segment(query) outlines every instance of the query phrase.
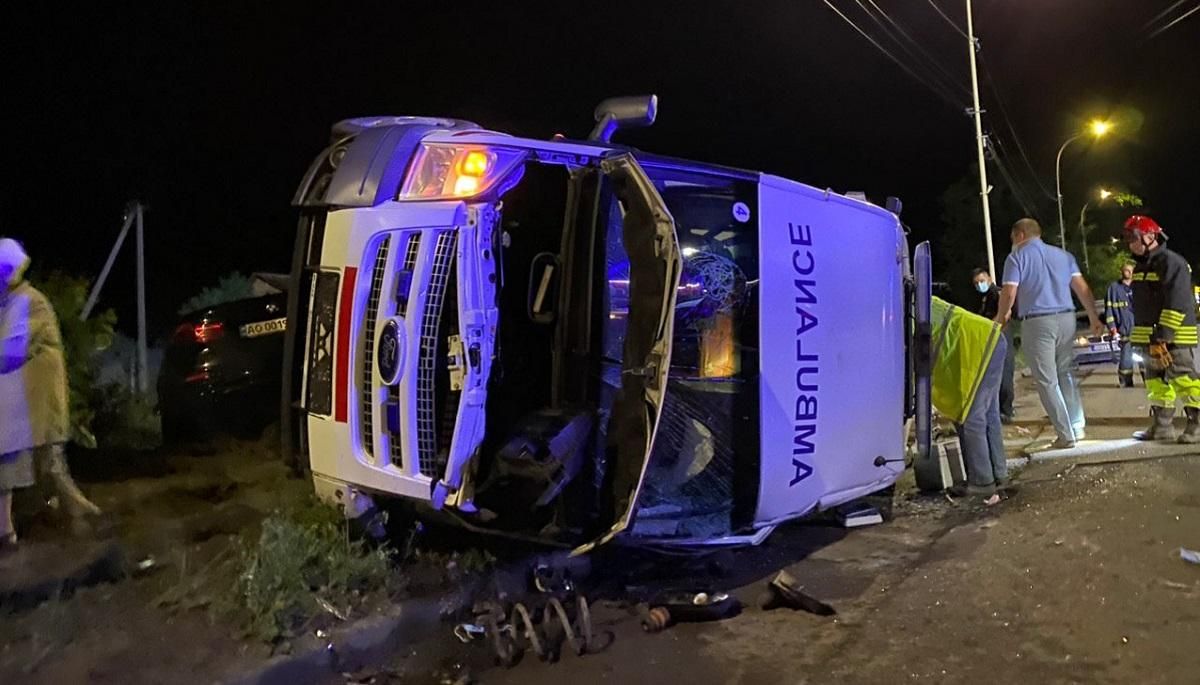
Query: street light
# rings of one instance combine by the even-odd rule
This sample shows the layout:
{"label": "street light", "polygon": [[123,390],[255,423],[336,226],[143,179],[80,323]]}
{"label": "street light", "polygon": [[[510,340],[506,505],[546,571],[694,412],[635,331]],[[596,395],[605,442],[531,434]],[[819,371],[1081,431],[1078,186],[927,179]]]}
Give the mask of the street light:
{"label": "street light", "polygon": [[1103,136],[1111,130],[1112,126],[1110,122],[1102,120],[1094,120],[1089,123],[1090,132],[1098,138]]}
{"label": "street light", "polygon": [[1080,132],[1064,141],[1058,152],[1056,159],[1056,190],[1060,228],[1060,240],[1065,250],[1067,244],[1065,237],[1065,221],[1063,215],[1063,197],[1061,189],[1061,159],[1066,148],[1074,141],[1085,136],[1090,135],[1097,139],[1101,138],[1113,129],[1113,123],[1104,120],[1097,119],[1090,121],[1085,131]]}
{"label": "street light", "polygon": [[[1089,207],[1090,201],[1085,201],[1080,213],[1079,224],[1079,230],[1081,238],[1081,247],[1083,255],[1084,265],[1084,271],[1089,273],[1090,267],[1086,241],[1085,220],[1086,212]],[[1106,200],[1113,195],[1113,192],[1104,188],[1099,188],[1097,194],[1099,198],[1099,204],[1101,204]],[[1116,240],[1114,237],[1113,241],[1115,244]],[[1064,243],[1064,249],[1066,248]]]}

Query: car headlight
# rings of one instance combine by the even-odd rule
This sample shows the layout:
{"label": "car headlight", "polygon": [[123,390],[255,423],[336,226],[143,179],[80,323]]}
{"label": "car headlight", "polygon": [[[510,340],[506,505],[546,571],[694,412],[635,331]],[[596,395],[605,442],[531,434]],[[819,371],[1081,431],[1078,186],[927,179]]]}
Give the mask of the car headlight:
{"label": "car headlight", "polygon": [[488,146],[427,143],[420,146],[398,196],[398,200],[428,200],[466,198],[481,195],[509,176],[524,160],[527,155],[526,151]]}

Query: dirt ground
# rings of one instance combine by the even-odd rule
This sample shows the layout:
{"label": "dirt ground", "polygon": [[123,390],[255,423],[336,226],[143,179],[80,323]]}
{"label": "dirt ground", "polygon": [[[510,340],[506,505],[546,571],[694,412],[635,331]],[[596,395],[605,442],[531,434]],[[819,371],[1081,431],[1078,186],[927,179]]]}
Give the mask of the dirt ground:
{"label": "dirt ground", "polygon": [[49,568],[92,554],[100,538],[119,548],[121,559],[114,573],[133,572],[131,577],[81,588],[69,596],[55,596],[39,606],[0,617],[0,682],[49,683],[117,682],[210,682],[240,661],[252,663],[267,656],[267,647],[244,639],[216,618],[214,587],[223,585],[228,602],[237,599],[228,592],[235,579],[236,537],[252,530],[271,511],[307,497],[310,489],[305,481],[288,477],[285,468],[264,444],[229,441],[204,450],[176,452],[82,453],[72,462],[81,486],[106,513],[105,529],[86,537],[68,538],[59,522],[43,514],[27,523],[20,554],[2,561],[9,582],[14,575],[53,575]]}
{"label": "dirt ground", "polygon": [[[1091,452],[1029,464],[1018,476],[1019,493],[995,507],[900,489],[892,521],[848,531],[829,518],[783,527],[759,547],[689,559],[602,552],[579,587],[592,598],[596,631],[613,637],[601,652],[548,664],[529,657],[512,669],[496,668],[485,645],[459,643],[449,621],[433,632],[407,636],[385,665],[348,678],[340,673],[315,674],[331,683],[482,683],[486,685],[680,681],[693,685],[724,683],[893,683],[897,682],[1200,683],[1200,566],[1181,561],[1178,548],[1200,549],[1200,453],[1146,458],[1143,450],[1119,448],[1110,457]],[[148,561],[150,569],[0,617],[0,683],[208,683],[264,660],[271,652],[220,618],[213,601],[231,592],[192,591],[195,585],[232,587],[235,566],[228,563],[237,538],[253,532],[267,513],[310,496],[309,482],[291,477],[263,444],[229,442],[207,451],[141,454],[74,464],[84,488],[110,516],[110,535],[119,540],[126,570]],[[744,603],[743,613],[724,622],[676,625],[659,634],[644,634],[631,598],[656,586],[730,591]],[[105,546],[66,537],[52,519],[40,519],[27,529],[25,558],[0,562],[0,582],[53,563],[105,553]],[[1084,383],[1090,416],[1106,417],[1088,428],[1096,445],[1127,435],[1142,411],[1100,375]],[[836,608],[836,616],[756,608],[765,582],[785,568],[813,595]],[[1005,430],[1016,453],[1045,431],[1033,397],[1021,392],[1017,425]],[[526,583],[518,562],[527,551],[512,551],[494,577],[509,587]],[[445,572],[428,581],[444,590]],[[442,566],[448,547],[431,555]]]}
{"label": "dirt ground", "polygon": [[[810,592],[833,605],[839,613],[830,619],[784,609],[765,613],[752,605],[761,582],[736,592],[748,603],[743,615],[720,623],[678,625],[658,635],[641,634],[636,618],[621,610],[600,608],[598,622],[617,636],[606,652],[546,664],[530,659],[509,670],[488,667],[482,647],[412,650],[396,661],[394,673],[411,675],[460,665],[483,684],[529,684],[613,682],[762,683],[1028,682],[1033,683],[1195,683],[1200,672],[1200,567],[1180,560],[1179,547],[1200,548],[1200,455],[1155,460],[1086,466],[1060,462],[1034,464],[1022,474],[1019,494],[993,508],[922,497],[899,504],[894,522],[836,537],[788,569]],[[791,536],[813,535],[813,528],[799,525],[767,543],[767,547],[787,546]]]}

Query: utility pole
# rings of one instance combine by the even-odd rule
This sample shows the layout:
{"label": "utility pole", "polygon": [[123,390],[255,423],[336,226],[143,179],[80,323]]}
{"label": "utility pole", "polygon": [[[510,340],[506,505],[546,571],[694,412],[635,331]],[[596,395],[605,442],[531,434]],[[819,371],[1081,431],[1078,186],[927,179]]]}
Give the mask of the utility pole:
{"label": "utility pole", "polygon": [[148,390],[148,372],[147,349],[146,316],[145,263],[143,219],[143,206],[139,201],[136,205],[136,241],[137,263],[137,295],[138,337],[137,360],[137,389],[143,396]]}
{"label": "utility pole", "polygon": [[145,305],[146,299],[145,282],[144,235],[144,207],[140,201],[132,201],[127,206],[122,228],[96,281],[80,314],[80,321],[87,320],[94,308],[105,282],[131,228],[135,228],[136,258],[138,336],[133,384],[136,390],[143,394],[148,391],[148,362]]}
{"label": "utility pole", "polygon": [[978,46],[973,30],[972,0],[966,0],[968,44],[973,100],[973,112],[976,136],[980,183],[980,190],[989,273],[994,280],[1001,276],[996,273],[994,260],[989,198],[989,188],[987,180],[981,114],[976,58]]}

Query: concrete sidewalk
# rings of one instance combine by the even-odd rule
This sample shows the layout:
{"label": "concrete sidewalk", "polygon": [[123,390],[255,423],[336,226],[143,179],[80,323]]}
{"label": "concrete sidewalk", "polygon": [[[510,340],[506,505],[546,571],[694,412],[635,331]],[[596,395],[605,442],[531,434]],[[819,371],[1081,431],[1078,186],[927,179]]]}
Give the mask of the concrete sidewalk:
{"label": "concrete sidewalk", "polygon": [[[1135,388],[1119,388],[1115,364],[1081,366],[1079,373],[1081,391],[1087,423],[1087,437],[1070,450],[1046,450],[1055,437],[1037,394],[1032,378],[1018,376],[1015,383],[1014,424],[1006,428],[1006,446],[1015,458],[1010,460],[1010,465],[1021,465],[1033,461],[1056,459],[1076,459],[1087,462],[1147,459],[1200,453],[1200,446],[1169,443],[1146,443],[1131,439],[1132,432],[1148,424],[1149,406],[1141,379],[1137,378]],[[1183,429],[1182,410],[1176,420],[1177,428]]]}

